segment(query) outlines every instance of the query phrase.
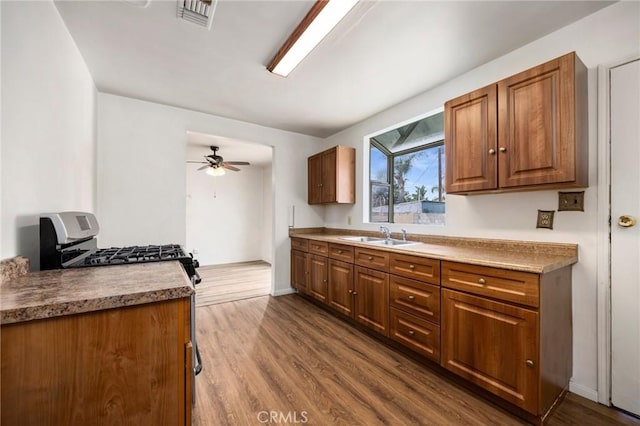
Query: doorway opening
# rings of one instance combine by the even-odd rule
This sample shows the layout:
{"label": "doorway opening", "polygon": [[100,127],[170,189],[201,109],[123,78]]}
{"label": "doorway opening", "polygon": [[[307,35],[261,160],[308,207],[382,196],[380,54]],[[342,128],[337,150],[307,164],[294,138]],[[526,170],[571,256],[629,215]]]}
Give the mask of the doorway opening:
{"label": "doorway opening", "polygon": [[273,149],[269,146],[213,135],[188,131],[186,154],[186,247],[200,263],[199,273],[203,280],[197,287],[196,305],[201,306],[267,295],[272,291],[273,234],[273,190],[272,171]]}

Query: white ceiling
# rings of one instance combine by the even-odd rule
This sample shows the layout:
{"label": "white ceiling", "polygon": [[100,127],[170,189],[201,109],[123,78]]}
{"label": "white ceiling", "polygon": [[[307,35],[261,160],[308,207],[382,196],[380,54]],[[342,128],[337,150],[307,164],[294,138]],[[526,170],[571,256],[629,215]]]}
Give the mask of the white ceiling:
{"label": "white ceiling", "polygon": [[590,1],[362,1],[286,79],[269,73],[264,67],[312,5],[313,1],[259,1],[231,0],[219,2],[211,31],[176,18],[176,1],[154,0],[145,9],[120,1],[77,1],[56,1],[56,5],[87,63],[98,89],[102,91],[186,108],[272,127],[322,137],[328,136],[406,99],[440,84],[598,10],[612,2]]}
{"label": "white ceiling", "polygon": [[[251,166],[264,166],[272,164],[272,148],[268,146],[251,143],[246,142],[229,138],[188,131],[187,134],[187,143],[189,147],[187,151],[188,156],[187,160],[198,161],[204,161],[203,156],[213,154],[209,146],[217,146],[220,148],[217,154],[223,157],[225,161],[246,161],[251,163]],[[248,166],[238,166],[242,169]]]}

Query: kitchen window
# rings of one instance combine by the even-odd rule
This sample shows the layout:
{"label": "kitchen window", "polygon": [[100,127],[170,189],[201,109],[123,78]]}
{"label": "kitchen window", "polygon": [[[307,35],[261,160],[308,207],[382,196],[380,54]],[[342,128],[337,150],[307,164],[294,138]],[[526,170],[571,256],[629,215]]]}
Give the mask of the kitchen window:
{"label": "kitchen window", "polygon": [[369,142],[369,222],[394,223],[429,224],[444,225],[445,199],[444,180],[445,172],[444,149],[444,112],[440,111],[412,122],[370,137]]}

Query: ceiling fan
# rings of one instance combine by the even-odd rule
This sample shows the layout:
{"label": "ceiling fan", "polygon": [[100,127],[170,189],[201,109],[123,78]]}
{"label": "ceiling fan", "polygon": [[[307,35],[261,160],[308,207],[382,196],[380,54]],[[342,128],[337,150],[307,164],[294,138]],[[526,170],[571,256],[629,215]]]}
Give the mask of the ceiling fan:
{"label": "ceiling fan", "polygon": [[240,165],[250,165],[250,163],[245,161],[224,161],[223,157],[216,154],[220,147],[214,146],[210,146],[210,148],[213,152],[213,154],[204,156],[206,161],[187,161],[187,163],[191,163],[206,164],[196,170],[206,170],[206,173],[215,176],[225,175],[225,169],[233,171],[240,171],[240,169],[233,166]]}

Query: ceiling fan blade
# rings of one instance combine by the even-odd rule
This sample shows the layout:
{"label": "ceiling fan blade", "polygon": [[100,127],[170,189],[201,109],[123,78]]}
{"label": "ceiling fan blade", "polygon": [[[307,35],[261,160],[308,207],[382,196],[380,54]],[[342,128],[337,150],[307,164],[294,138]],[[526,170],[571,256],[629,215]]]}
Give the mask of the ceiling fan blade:
{"label": "ceiling fan blade", "polygon": [[186,163],[192,163],[203,164],[207,164],[206,162],[200,161],[186,161]]}
{"label": "ceiling fan blade", "polygon": [[212,166],[208,164],[206,165],[201,167],[197,169],[198,171],[201,170],[211,167]]}
{"label": "ceiling fan blade", "polygon": [[229,163],[222,163],[222,167],[229,170],[235,171],[239,171],[241,170],[237,168],[228,164]]}
{"label": "ceiling fan blade", "polygon": [[250,165],[250,163],[245,161],[225,161],[224,164],[231,165]]}

